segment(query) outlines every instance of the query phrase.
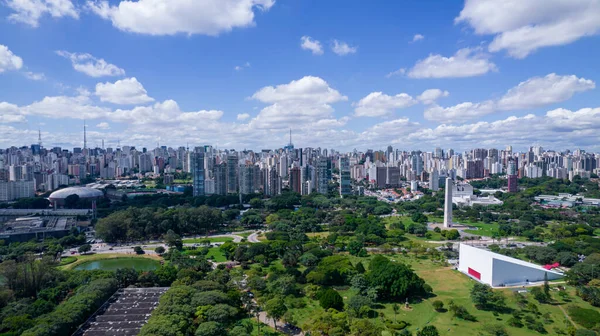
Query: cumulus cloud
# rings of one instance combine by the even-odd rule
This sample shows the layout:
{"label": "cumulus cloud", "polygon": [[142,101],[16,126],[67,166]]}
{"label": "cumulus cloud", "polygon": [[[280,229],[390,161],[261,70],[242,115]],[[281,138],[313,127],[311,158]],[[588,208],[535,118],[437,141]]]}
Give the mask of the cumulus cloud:
{"label": "cumulus cloud", "polygon": [[333,103],[348,99],[330,86],[326,81],[319,77],[310,76],[306,76],[298,80],[294,80],[287,84],[283,84],[275,86],[268,86],[261,89],[253,94],[252,98],[265,103],[285,103],[324,104]]}
{"label": "cumulus cloud", "polygon": [[93,105],[89,97],[89,95],[84,93],[76,96],[49,96],[45,97],[41,100],[20,108],[20,112],[25,115],[32,115],[56,119],[68,118],[77,119],[94,119],[107,116],[110,112],[110,110],[106,108]]}
{"label": "cumulus cloud", "polygon": [[336,40],[333,41],[332,50],[333,52],[340,56],[344,56],[349,54],[353,54],[357,52],[358,48],[359,47],[353,46],[351,46],[345,42]]}
{"label": "cumulus cloud", "polygon": [[447,97],[449,96],[449,92],[447,91],[443,91],[439,89],[429,89],[425,91],[421,94],[422,95],[417,96],[417,100],[427,105],[435,103],[437,100],[443,97]]}
{"label": "cumulus cloud", "polygon": [[237,119],[238,121],[242,121],[246,120],[250,118],[250,114],[247,113],[237,114]]}
{"label": "cumulus cloud", "polygon": [[329,119],[333,111],[331,104],[342,101],[346,101],[348,98],[329,86],[327,82],[320,77],[306,76],[298,80],[291,81],[291,83],[265,87],[256,92],[251,98],[271,105],[263,108],[257,116],[250,121],[251,126],[257,128],[280,128],[299,127],[308,123],[321,119]]}
{"label": "cumulus cloud", "polygon": [[568,76],[561,76],[553,73],[543,77],[535,77],[522,82],[517,86],[509,90],[498,102],[498,108],[504,110],[528,109],[552,104],[568,100],[577,93],[595,89],[595,83],[591,80],[580,78],[574,75]]}
{"label": "cumulus cloud", "polygon": [[493,35],[494,38],[488,49],[492,52],[506,50],[511,57],[520,58],[526,57],[531,53],[541,48],[555,46],[566,45],[586,36],[596,35],[600,30],[600,2],[596,0],[575,0],[571,1],[557,0],[507,0],[503,1],[489,0],[467,0],[459,16],[455,19],[455,23],[465,23],[474,29],[475,33],[481,35]]}
{"label": "cumulus cloud", "polygon": [[96,88],[95,95],[99,97],[101,101],[110,103],[127,105],[138,104],[142,104],[154,101],[154,99],[148,96],[147,92],[141,83],[134,77],[125,79],[119,80],[114,83],[107,82],[105,83],[97,83]]}
{"label": "cumulus cloud", "polygon": [[323,48],[321,43],[317,40],[315,40],[308,36],[302,36],[301,39],[301,43],[300,45],[302,49],[311,51],[314,55],[322,55],[323,53]]}
{"label": "cumulus cloud", "polygon": [[7,46],[0,44],[0,74],[6,71],[17,70],[21,69],[23,65],[22,59],[14,54],[11,50],[9,50]]}
{"label": "cumulus cloud", "polygon": [[21,114],[17,105],[11,104],[4,102],[0,102],[0,124],[9,123],[17,123],[26,121],[24,116]]}
{"label": "cumulus cloud", "polygon": [[200,1],[178,0],[140,0],[138,1],[121,1],[116,5],[112,5],[107,1],[87,1],[88,7],[99,16],[112,22],[113,26],[124,31],[142,34],[155,35],[194,34],[214,36],[230,31],[236,28],[243,28],[255,25],[255,11],[261,12],[269,10],[274,4],[275,0],[204,0]]}
{"label": "cumulus cloud", "polygon": [[152,106],[137,106],[130,110],[117,110],[109,114],[109,118],[114,121],[136,125],[159,125],[188,123],[198,125],[204,127],[209,127],[210,123],[219,120],[223,115],[223,111],[211,110],[202,110],[194,112],[186,112],[182,111],[177,103],[173,100],[165,100],[167,101],[157,103]]}
{"label": "cumulus cloud", "polygon": [[478,103],[466,102],[453,106],[445,108],[435,105],[426,108],[424,114],[425,119],[441,123],[460,123],[490,114],[494,113],[496,111],[496,107],[493,101],[485,101],[487,102]]}
{"label": "cumulus cloud", "polygon": [[479,103],[466,102],[453,106],[445,108],[435,105],[426,109],[424,115],[426,119],[443,123],[457,123],[491,114],[500,111],[526,110],[550,105],[562,102],[567,100],[577,93],[584,92],[595,88],[595,83],[590,80],[572,75],[568,76],[561,76],[553,73],[543,77],[533,77],[508,90],[507,93],[497,100],[490,100]]}
{"label": "cumulus cloud", "polygon": [[407,73],[408,77],[413,78],[450,78],[471,77],[483,75],[489,72],[497,71],[496,65],[490,61],[490,56],[482,51],[478,48],[465,48],[457,51],[455,55],[447,57],[437,54],[433,54],[426,58],[418,61]]}
{"label": "cumulus cloud", "polygon": [[110,129],[110,125],[106,122],[102,122],[96,125],[96,127],[100,129],[106,130]]}
{"label": "cumulus cloud", "polygon": [[394,111],[394,110],[406,108],[417,104],[417,101],[411,96],[405,93],[401,93],[394,96],[390,96],[382,93],[383,92],[373,92],[363,98],[358,102],[354,104],[355,108],[355,116],[360,117],[376,117],[388,115]]}
{"label": "cumulus cloud", "polygon": [[425,37],[426,36],[419,34],[415,34],[417,35],[414,35],[412,42],[416,42],[424,39]]}
{"label": "cumulus cloud", "polygon": [[74,69],[91,77],[95,77],[124,76],[126,71],[113,64],[108,63],[103,59],[99,59],[87,53],[72,53],[65,51],[56,51],[58,55],[71,60]]}
{"label": "cumulus cloud", "polygon": [[6,0],[5,2],[6,6],[14,12],[8,16],[9,21],[23,23],[33,27],[38,27],[39,25],[40,18],[47,15],[54,18],[71,17],[75,19],[79,18],[78,12],[71,0]]}
{"label": "cumulus cloud", "polygon": [[[583,146],[596,146],[600,139],[600,134],[597,121],[600,116],[600,108],[586,108],[576,111],[562,109],[552,110],[541,116],[530,114],[523,117],[511,117],[491,122],[479,122],[461,125],[441,125],[435,128],[425,128],[413,133],[413,139],[421,143],[429,143],[433,145],[450,144],[456,147],[471,148],[485,144],[485,146],[502,146],[508,144],[515,146],[528,146],[533,143],[543,143],[550,147],[565,148]],[[501,138],[497,134],[502,134]]]}

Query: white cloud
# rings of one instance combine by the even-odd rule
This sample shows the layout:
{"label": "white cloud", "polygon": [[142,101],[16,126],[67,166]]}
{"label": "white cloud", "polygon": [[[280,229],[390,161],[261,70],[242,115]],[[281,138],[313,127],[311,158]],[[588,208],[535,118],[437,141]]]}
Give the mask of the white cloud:
{"label": "white cloud", "polygon": [[195,112],[186,112],[182,111],[177,103],[173,100],[167,100],[161,103],[159,102],[151,106],[137,106],[130,110],[117,110],[109,114],[109,118],[114,121],[125,123],[132,125],[145,125],[160,126],[169,124],[172,125],[180,125],[187,124],[205,128],[210,128],[212,124],[223,116],[223,112],[215,110],[202,110]]}
{"label": "white cloud", "polygon": [[56,51],[57,54],[71,60],[73,67],[76,71],[81,72],[89,76],[97,78],[99,77],[118,76],[124,76],[126,71],[113,64],[108,63],[103,59],[99,59],[87,53],[72,53],[65,51]]}
{"label": "white cloud", "polygon": [[412,42],[416,42],[424,39],[425,37],[426,36],[419,34],[415,34],[417,35],[414,35]]}
{"label": "white cloud", "polygon": [[101,101],[110,103],[127,105],[136,104],[142,104],[154,101],[154,99],[148,96],[146,91],[141,83],[134,77],[125,79],[119,80],[114,83],[107,82],[105,83],[97,83],[96,88],[95,95],[99,97]]}
{"label": "white cloud", "polygon": [[383,92],[373,92],[363,98],[357,103],[355,103],[355,116],[360,117],[376,117],[388,115],[397,109],[403,109],[417,104],[417,101],[409,95],[405,93],[401,93],[394,96],[390,96],[382,93]]}
{"label": "white cloud", "polygon": [[472,119],[490,114],[496,112],[496,107],[493,101],[485,101],[487,102],[477,103],[467,102],[445,108],[435,105],[426,108],[424,115],[425,119],[438,122],[439,123],[461,123],[466,121]]}
{"label": "white cloud", "polygon": [[447,97],[449,96],[449,92],[447,91],[443,91],[439,89],[429,89],[425,91],[421,94],[422,95],[417,96],[417,99],[426,105],[435,103],[437,100],[443,97]]}
{"label": "white cloud", "polygon": [[562,102],[571,98],[574,94],[590,90],[595,88],[595,82],[584,78],[579,78],[573,75],[569,76],[562,76],[554,74],[550,74],[544,77],[533,77],[508,90],[506,94],[497,100],[490,100],[479,103],[466,102],[453,106],[445,108],[435,105],[426,109],[424,115],[426,119],[436,121],[442,123],[457,123],[491,114],[500,111],[505,111],[524,110],[546,106]]}
{"label": "white cloud", "polygon": [[0,44],[0,74],[6,71],[17,70],[21,69],[23,65],[23,62],[21,58],[13,54],[8,48],[8,47]]}
{"label": "white cloud", "polygon": [[240,71],[246,68],[250,68],[250,66],[251,66],[249,62],[246,62],[246,63],[242,65],[238,65],[234,67],[234,70],[239,71]]}
{"label": "white cloud", "polygon": [[516,58],[523,58],[540,48],[554,46],[566,45],[586,36],[596,35],[600,30],[600,2],[596,0],[508,0],[501,1],[490,0],[468,0],[460,14],[454,21],[458,23],[466,23],[474,29],[476,34],[485,35],[494,35],[494,39],[488,48],[492,52],[507,50],[508,54]]}
{"label": "white cloud", "polygon": [[111,21],[113,26],[121,30],[136,33],[154,35],[172,35],[180,33],[191,35],[195,34],[216,36],[224,32],[228,32],[236,28],[255,26],[255,10],[268,11],[274,4],[275,0],[140,0],[138,1],[121,1],[117,6],[111,6],[108,1],[87,1],[88,6],[94,12],[103,18]]}
{"label": "white cloud", "polygon": [[310,76],[306,76],[298,80],[294,80],[287,84],[282,84],[275,87],[271,86],[264,87],[255,93],[252,98],[265,103],[279,103],[284,102],[289,103],[322,104],[334,103],[343,100],[347,100],[347,97],[343,96],[336,90],[330,87],[326,81],[319,77]]}
{"label": "white cloud", "polygon": [[390,78],[394,76],[400,76],[405,74],[406,73],[406,69],[405,68],[401,68],[397,70],[389,73],[386,76],[386,78]]}
{"label": "white cloud", "polygon": [[25,115],[32,115],[58,119],[64,118],[81,119],[93,119],[107,116],[110,112],[109,109],[92,105],[88,95],[81,94],[73,97],[69,96],[57,96],[45,97],[41,100],[20,108],[20,112]]}
{"label": "white cloud", "polygon": [[251,98],[266,103],[272,104],[262,109],[256,117],[250,121],[250,126],[254,128],[266,129],[297,128],[314,122],[321,119],[330,119],[333,111],[331,104],[342,101],[346,101],[348,98],[329,86],[326,81],[318,77],[307,76],[297,80],[295,80],[287,84],[282,84],[274,87],[272,86],[265,87],[256,92]]}
{"label": "white cloud", "polygon": [[12,123],[25,122],[25,116],[21,115],[19,109],[17,105],[11,104],[4,102],[0,102],[0,124],[7,123]]}
{"label": "white cloud", "polygon": [[348,45],[346,42],[335,40],[334,39],[332,47],[332,51],[338,55],[343,56],[356,53],[358,49],[358,47],[354,46],[355,47]]}
{"label": "white cloud", "polygon": [[71,0],[6,0],[5,2],[6,6],[14,12],[8,16],[9,21],[20,22],[34,27],[38,27],[40,18],[45,15],[48,15],[54,18],[71,17],[75,19],[80,18],[77,11]]}
{"label": "white cloud", "polygon": [[457,51],[455,55],[449,57],[445,57],[439,54],[431,55],[425,59],[418,61],[413,68],[408,71],[408,77],[413,78],[448,78],[471,77],[482,75],[492,71],[497,71],[496,65],[489,60],[489,55],[483,52],[478,48],[465,48]]}
{"label": "white cloud", "polygon": [[24,75],[29,79],[36,81],[41,81],[46,79],[45,75],[43,73],[25,72]]}
{"label": "white cloud", "polygon": [[110,129],[110,125],[106,122],[102,122],[96,125],[96,127],[100,129],[106,130]]}
{"label": "white cloud", "polygon": [[318,40],[315,40],[308,36],[304,36],[302,37],[301,38],[301,48],[305,50],[309,50],[315,55],[322,55],[323,53],[323,48],[321,44]]}
{"label": "white cloud", "polygon": [[574,75],[568,76],[561,76],[553,73],[543,77],[535,77],[521,83],[517,86],[509,90],[498,102],[498,108],[504,110],[528,109],[552,104],[568,100],[576,93],[587,91],[595,88],[595,83],[591,80],[583,78],[579,78]]}
{"label": "white cloud", "polygon": [[247,113],[237,114],[237,119],[238,121],[242,121],[246,120],[250,118],[250,114]]}
{"label": "white cloud", "polygon": [[451,144],[455,147],[466,148],[472,148],[476,146],[496,147],[508,144],[519,147],[529,146],[533,143],[541,143],[554,148],[593,147],[598,148],[600,137],[597,120],[600,119],[600,108],[586,108],[576,111],[562,109],[552,110],[541,116],[530,114],[523,117],[516,117],[512,116],[505,119],[491,122],[479,122],[457,126],[453,125],[441,125],[433,129],[422,129],[413,134],[414,141],[421,144],[426,143],[434,145],[442,145]]}

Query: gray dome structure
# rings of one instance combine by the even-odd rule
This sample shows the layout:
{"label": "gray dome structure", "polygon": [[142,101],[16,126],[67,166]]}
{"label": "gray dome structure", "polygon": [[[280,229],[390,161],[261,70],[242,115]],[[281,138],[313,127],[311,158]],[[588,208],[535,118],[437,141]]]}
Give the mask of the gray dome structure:
{"label": "gray dome structure", "polygon": [[86,187],[71,187],[54,191],[49,197],[50,202],[54,204],[60,205],[64,205],[64,201],[68,196],[73,195],[78,195],[80,199],[98,199],[104,197],[104,193],[100,190]]}

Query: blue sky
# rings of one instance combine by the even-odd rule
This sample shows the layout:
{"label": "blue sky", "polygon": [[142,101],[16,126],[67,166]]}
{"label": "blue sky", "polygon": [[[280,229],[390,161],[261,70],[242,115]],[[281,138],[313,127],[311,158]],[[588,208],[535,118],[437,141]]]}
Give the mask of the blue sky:
{"label": "blue sky", "polygon": [[327,147],[342,150],[394,147],[405,149],[500,147],[511,145],[521,149],[534,144],[559,150],[578,147],[599,151],[600,112],[596,84],[600,75],[595,56],[599,50],[600,0],[516,0],[420,1],[196,0],[83,1],[61,0],[4,0],[0,2],[0,132],[0,147],[27,145],[37,142],[37,130],[41,127],[44,145],[81,146],[83,118],[88,126],[89,145],[130,144],[138,146],[212,144],[221,148],[276,148],[285,144],[288,128],[293,128],[295,146]]}

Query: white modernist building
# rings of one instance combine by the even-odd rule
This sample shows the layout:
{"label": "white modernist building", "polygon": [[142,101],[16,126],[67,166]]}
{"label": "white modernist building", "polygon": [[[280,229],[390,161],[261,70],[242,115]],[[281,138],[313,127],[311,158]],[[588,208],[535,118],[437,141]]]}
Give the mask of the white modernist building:
{"label": "white modernist building", "polygon": [[461,243],[459,250],[459,263],[458,270],[482,283],[487,284],[493,287],[524,285],[543,281],[546,273],[548,280],[553,280],[562,278],[563,274],[555,271],[547,270],[540,266],[532,263],[527,262]]}

